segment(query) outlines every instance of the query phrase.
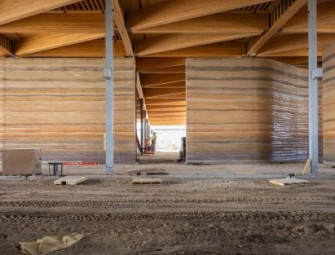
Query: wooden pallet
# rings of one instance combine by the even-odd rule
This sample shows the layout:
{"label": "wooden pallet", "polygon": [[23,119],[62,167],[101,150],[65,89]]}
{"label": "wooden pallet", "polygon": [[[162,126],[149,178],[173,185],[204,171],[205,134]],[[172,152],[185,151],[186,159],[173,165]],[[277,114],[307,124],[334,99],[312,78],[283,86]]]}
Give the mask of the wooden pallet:
{"label": "wooden pallet", "polygon": [[168,174],[165,169],[159,168],[152,168],[150,169],[144,169],[128,170],[126,171],[128,175],[140,175],[144,174],[149,175],[157,175],[161,174],[162,175],[166,175]]}
{"label": "wooden pallet", "polygon": [[271,179],[269,180],[270,184],[278,185],[284,187],[282,186],[293,185],[305,185],[309,184],[309,181],[304,180],[295,178],[294,177],[290,178],[291,177],[287,177],[285,178],[275,179]]}
{"label": "wooden pallet", "polygon": [[76,185],[85,181],[89,179],[88,178],[84,176],[67,176],[65,177],[64,177],[54,181],[54,185]]}
{"label": "wooden pallet", "polygon": [[162,184],[162,179],[154,178],[136,178],[132,180],[132,184]]}

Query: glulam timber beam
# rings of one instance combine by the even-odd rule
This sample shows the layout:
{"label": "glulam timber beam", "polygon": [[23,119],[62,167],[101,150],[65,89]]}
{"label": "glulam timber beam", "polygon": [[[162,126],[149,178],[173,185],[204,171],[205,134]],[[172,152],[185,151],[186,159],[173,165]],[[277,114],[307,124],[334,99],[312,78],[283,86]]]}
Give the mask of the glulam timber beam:
{"label": "glulam timber beam", "polygon": [[186,85],[185,81],[180,81],[182,82],[175,82],[163,84],[155,85],[144,85],[143,88],[185,88],[186,86]]}
{"label": "glulam timber beam", "polygon": [[184,73],[185,75],[185,65],[180,65],[182,66],[177,66],[162,68],[144,69],[138,71],[143,74],[156,73],[160,73],[164,74],[169,73],[173,74],[174,73]]}
{"label": "glulam timber beam", "polygon": [[95,34],[78,33],[64,34],[54,33],[52,34],[41,34],[35,35],[25,38],[18,42],[16,46],[15,55],[19,56],[23,56],[34,53],[44,51],[76,44],[94,40],[104,38],[105,33],[93,33]]}
{"label": "glulam timber beam", "polygon": [[163,105],[180,106],[186,106],[186,102],[185,98],[181,99],[177,98],[173,99],[166,99],[163,101],[159,99],[150,98],[146,100],[146,103],[149,108],[152,105]]}
{"label": "glulam timber beam", "polygon": [[242,42],[224,42],[212,44],[193,47],[183,49],[157,53],[148,55],[143,57],[162,57],[160,58],[169,57],[175,57],[192,58],[205,57],[203,58],[210,57],[216,58],[229,57],[239,57],[245,54],[245,44]]}
{"label": "glulam timber beam", "polygon": [[40,33],[104,33],[104,15],[99,13],[57,13],[59,14],[51,13],[44,13],[41,14],[6,24],[0,26],[0,33],[27,33],[31,34]]}
{"label": "glulam timber beam", "polygon": [[151,115],[151,117],[158,116],[186,116],[186,114],[185,110],[183,111],[162,111],[158,112],[152,111],[154,112],[150,111],[149,110],[149,115]]}
{"label": "glulam timber beam", "polygon": [[226,34],[239,32],[240,33],[261,34],[268,26],[268,14],[249,14],[221,13],[212,15],[188,20],[182,21],[160,26],[139,30],[134,30],[130,29],[130,32],[135,33],[188,33],[205,33],[203,34],[212,33],[221,33]]}
{"label": "glulam timber beam", "polygon": [[127,29],[125,25],[124,16],[124,12],[119,0],[113,0],[114,10],[114,18],[116,26],[120,35],[126,51],[127,55],[133,57],[134,55],[133,49],[132,47],[132,43],[129,36]]}
{"label": "glulam timber beam", "polygon": [[136,56],[141,56],[150,55],[158,53],[176,50],[188,48],[198,46],[211,44],[221,42],[229,41],[237,39],[245,38],[257,35],[257,33],[233,33],[231,34],[171,34],[163,35],[151,38],[135,41],[135,45],[134,50]]}
{"label": "glulam timber beam", "polygon": [[143,87],[150,87],[162,85],[165,85],[173,83],[181,82],[185,82],[185,74],[142,74],[141,77],[141,83]]}
{"label": "glulam timber beam", "polygon": [[144,94],[145,98],[150,98],[166,96],[176,95],[181,94],[185,94],[185,88],[181,89],[180,88],[174,89],[159,89],[149,88],[145,88],[144,90]]}
{"label": "glulam timber beam", "polygon": [[290,6],[291,0],[282,0],[271,14],[270,17],[271,22],[270,27],[264,34],[256,38],[256,40],[250,40],[248,44],[248,50],[247,55],[252,56],[256,55],[261,48],[280,30],[289,19],[293,17],[295,13],[296,13],[306,4],[307,0],[295,0]]}
{"label": "glulam timber beam", "polygon": [[175,110],[179,111],[180,110],[184,110],[185,112],[186,106],[172,105],[149,105],[148,108],[149,111],[153,111],[170,110]]}
{"label": "glulam timber beam", "polygon": [[[27,55],[24,57],[39,57],[44,58],[42,57],[55,58],[81,58],[85,57],[90,58],[105,58],[105,39],[98,39],[100,40],[95,40],[68,46],[58,48],[50,50],[44,51],[39,52]],[[126,54],[122,42],[114,42],[114,57],[123,58]]]}
{"label": "glulam timber beam", "polygon": [[81,0],[54,0],[50,1],[42,0],[15,0],[17,1],[9,0],[0,0],[0,25],[1,25],[22,19],[35,15],[49,11],[60,7],[78,2]]}
{"label": "glulam timber beam", "polygon": [[2,51],[1,56],[7,57],[5,56],[13,56],[13,43],[10,39],[5,36],[1,34],[0,35],[0,51],[1,53]]}
{"label": "glulam timber beam", "polygon": [[[318,33],[335,33],[335,1],[331,1],[323,3],[322,2],[318,4],[317,29]],[[306,12],[307,14],[307,7],[304,7],[298,12],[286,23],[280,33],[308,33],[307,17]]]}
{"label": "glulam timber beam", "polygon": [[136,66],[138,71],[141,72],[146,70],[157,69],[163,69],[171,67],[185,66],[185,58],[166,58],[162,59],[156,58],[136,58]]}
{"label": "glulam timber beam", "polygon": [[152,5],[142,9],[129,12],[128,15],[127,25],[132,31],[154,27],[180,21],[191,19],[232,10],[261,3],[271,2],[271,0],[224,0],[226,1],[218,0],[172,0]]}
{"label": "glulam timber beam", "polygon": [[[290,57],[299,56],[308,56],[308,39],[306,34],[290,34],[284,35],[277,36],[271,39],[258,54],[258,56],[265,56],[282,57],[286,56]],[[318,56],[322,56],[322,49],[328,44],[335,43],[335,34],[318,34]]]}

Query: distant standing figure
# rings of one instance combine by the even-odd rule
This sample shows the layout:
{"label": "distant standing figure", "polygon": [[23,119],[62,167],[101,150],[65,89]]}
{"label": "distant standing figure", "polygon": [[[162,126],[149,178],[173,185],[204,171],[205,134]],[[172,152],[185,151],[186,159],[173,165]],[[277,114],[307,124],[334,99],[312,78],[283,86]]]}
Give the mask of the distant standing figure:
{"label": "distant standing figure", "polygon": [[151,146],[150,150],[153,151],[155,151],[156,139],[157,139],[156,132],[153,132],[153,134],[151,138]]}

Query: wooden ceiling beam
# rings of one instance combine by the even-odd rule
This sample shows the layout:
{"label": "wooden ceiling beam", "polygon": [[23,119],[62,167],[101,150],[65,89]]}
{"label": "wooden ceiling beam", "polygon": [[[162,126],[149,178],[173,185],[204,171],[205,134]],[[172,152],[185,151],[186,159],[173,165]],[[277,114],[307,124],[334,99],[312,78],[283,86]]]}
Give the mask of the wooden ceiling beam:
{"label": "wooden ceiling beam", "polygon": [[[67,46],[54,49],[35,53],[26,55],[25,57],[39,57],[44,58],[42,57],[55,58],[81,58],[85,57],[90,58],[105,58],[105,41],[102,39],[99,40],[95,40],[78,44]],[[114,42],[114,57],[123,58],[126,54],[122,42]]]}
{"label": "wooden ceiling beam", "polygon": [[42,0],[22,0],[18,1],[8,0],[0,0],[0,25],[12,22],[29,17],[35,15],[49,11],[60,7],[78,2],[81,0],[54,0],[50,1]]}
{"label": "wooden ceiling beam", "polygon": [[[308,56],[308,38],[307,34],[290,34],[284,35],[277,36],[271,39],[258,54],[258,56],[269,56],[282,57],[287,56],[291,57],[298,56]],[[318,34],[318,55],[322,54],[322,49],[328,44],[335,43],[335,34]]]}
{"label": "wooden ceiling beam", "polygon": [[161,74],[168,73],[172,73],[170,74],[177,73],[184,73],[185,75],[185,65],[180,65],[182,66],[177,66],[162,68],[144,69],[138,71],[142,74],[159,73],[163,73]]}
{"label": "wooden ceiling beam", "polygon": [[306,4],[307,0],[296,0],[290,5],[291,0],[285,0],[280,2],[271,15],[271,25],[269,29],[265,33],[255,40],[250,40],[250,43],[248,45],[248,49],[247,56],[255,56],[262,47],[281,29],[286,22]]}
{"label": "wooden ceiling beam", "polygon": [[238,31],[239,33],[260,34],[268,27],[268,14],[259,14],[221,13],[208,16],[178,22],[160,26],[139,30],[135,30],[129,29],[133,33],[186,33],[190,34],[197,33],[202,33],[206,34],[211,33],[218,34],[216,33],[227,34],[235,33]]}
{"label": "wooden ceiling beam", "polygon": [[156,120],[152,122],[151,121],[151,125],[160,126],[160,125],[165,126],[185,126],[186,122],[186,120],[178,120],[166,121],[162,121]]}
{"label": "wooden ceiling beam", "polygon": [[181,106],[179,105],[185,106],[186,104],[185,98],[183,99],[176,98],[174,99],[167,99],[163,101],[159,99],[150,98],[146,100],[146,103],[149,108],[152,105],[166,105]]}
{"label": "wooden ceiling beam", "polygon": [[88,34],[78,33],[64,34],[54,33],[52,34],[46,34],[36,35],[29,37],[25,38],[17,43],[16,48],[14,52],[16,56],[23,56],[31,54],[38,52],[45,51],[57,48],[85,42],[90,41],[97,39],[104,38],[105,34],[103,33]]}
{"label": "wooden ceiling beam", "polygon": [[[319,3],[317,7],[318,14],[317,15],[317,29],[318,33],[335,33],[335,1],[329,1],[331,2]],[[280,33],[308,33],[308,26],[307,7],[304,7],[298,12],[286,23]]]}
{"label": "wooden ceiling beam", "polygon": [[166,58],[162,59],[156,58],[136,58],[136,65],[139,72],[144,71],[142,70],[158,69],[162,69],[170,67],[183,66],[185,65],[185,58]]}
{"label": "wooden ceiling beam", "polygon": [[152,55],[153,54],[175,50],[183,49],[197,46],[206,45],[220,42],[229,41],[237,39],[249,37],[257,35],[258,34],[242,33],[235,33],[233,34],[168,34],[141,40],[135,42],[135,55],[138,56]]}
{"label": "wooden ceiling beam", "polygon": [[127,55],[128,56],[133,57],[134,55],[132,44],[127,29],[125,25],[124,16],[124,12],[119,0],[115,0],[113,1],[114,13],[114,18],[116,26],[120,35],[126,51]]}
{"label": "wooden ceiling beam", "polygon": [[167,57],[171,58],[172,57],[195,58],[203,58],[210,57],[214,58],[231,57],[240,57],[245,54],[245,43],[241,42],[222,42],[224,43],[219,43],[194,47],[186,48],[185,49],[162,52],[145,56],[143,57],[158,57],[162,58]]}
{"label": "wooden ceiling beam", "polygon": [[180,21],[206,16],[217,13],[229,11],[235,9],[262,3],[270,2],[273,0],[224,0],[226,1],[218,0],[172,0],[152,5],[142,9],[129,12],[127,16],[128,17],[127,24],[132,31],[154,27]]}
{"label": "wooden ceiling beam", "polygon": [[0,49],[2,53],[1,55],[4,57],[11,56],[13,56],[13,43],[10,39],[5,36],[1,34],[0,35]]}
{"label": "wooden ceiling beam", "polygon": [[185,74],[142,74],[141,77],[141,82],[142,86],[147,88],[150,87],[161,85],[165,85],[178,82],[185,82]]}
{"label": "wooden ceiling beam", "polygon": [[180,81],[182,82],[176,82],[164,84],[155,85],[143,86],[143,88],[185,88],[186,86],[186,85],[185,81]]}
{"label": "wooden ceiling beam", "polygon": [[150,111],[154,111],[169,110],[185,110],[186,108],[186,106],[174,105],[148,105],[147,109]]}
{"label": "wooden ceiling beam", "polygon": [[184,110],[180,110],[182,111],[158,111],[160,112],[154,111],[149,111],[149,115],[150,117],[169,116],[186,116],[186,111]]}
{"label": "wooden ceiling beam", "polygon": [[104,22],[104,15],[100,13],[57,13],[59,14],[51,13],[45,13],[41,14],[6,24],[0,26],[0,33],[18,33],[16,34],[25,33],[90,33],[105,33]]}
{"label": "wooden ceiling beam", "polygon": [[159,89],[149,88],[145,88],[144,90],[144,94],[145,98],[152,98],[162,96],[169,96],[173,95],[184,94],[185,92],[185,88],[181,89],[182,88],[166,89]]}

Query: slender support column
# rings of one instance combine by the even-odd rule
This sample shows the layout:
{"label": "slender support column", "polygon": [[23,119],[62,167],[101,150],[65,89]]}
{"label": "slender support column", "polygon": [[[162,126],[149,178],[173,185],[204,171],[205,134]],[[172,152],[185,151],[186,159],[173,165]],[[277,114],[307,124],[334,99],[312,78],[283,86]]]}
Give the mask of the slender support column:
{"label": "slender support column", "polygon": [[317,69],[317,0],[308,0],[308,38],[309,60],[309,157],[312,161],[311,168],[311,174],[318,174],[318,112],[318,80],[313,74]]}
{"label": "slender support column", "polygon": [[150,137],[150,128],[149,121],[150,120],[146,119],[146,137]]}
{"label": "slender support column", "polygon": [[143,155],[145,148],[145,119],[144,103],[143,99],[140,100],[141,108],[141,144],[142,152],[141,150],[142,155]]}
{"label": "slender support column", "polygon": [[113,133],[114,135],[113,128],[113,90],[113,35],[114,31],[113,24],[113,0],[106,0],[105,21],[105,28],[106,32],[105,43],[105,52],[106,56],[105,57],[106,61],[105,68],[105,78],[106,82],[105,89],[106,99],[105,97],[106,103],[106,170],[107,174],[114,174],[114,140]]}

